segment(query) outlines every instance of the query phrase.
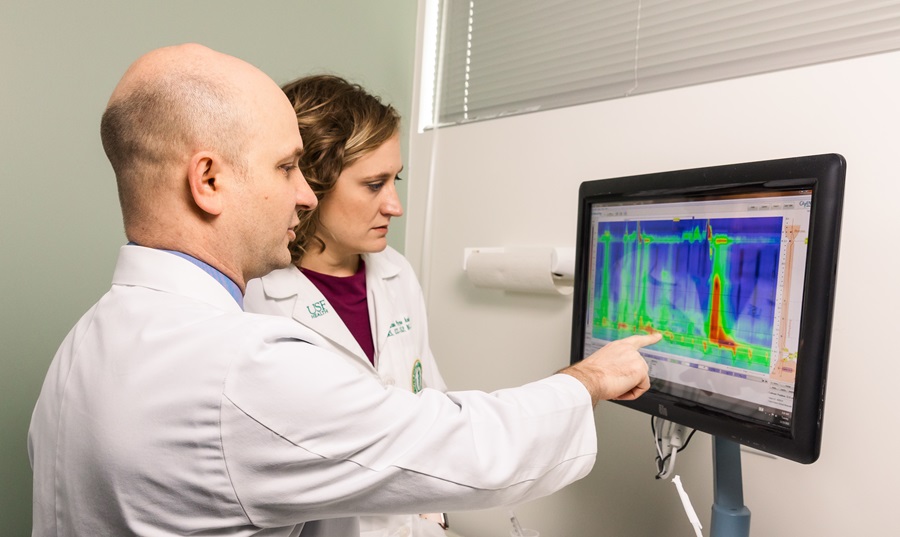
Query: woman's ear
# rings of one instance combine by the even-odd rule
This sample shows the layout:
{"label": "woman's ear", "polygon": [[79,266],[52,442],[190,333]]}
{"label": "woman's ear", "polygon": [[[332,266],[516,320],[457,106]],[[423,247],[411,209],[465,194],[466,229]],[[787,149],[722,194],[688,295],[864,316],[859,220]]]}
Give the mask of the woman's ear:
{"label": "woman's ear", "polygon": [[188,172],[188,181],[191,195],[195,204],[204,212],[217,217],[223,211],[223,192],[221,182],[217,180],[224,170],[221,164],[221,157],[211,151],[202,151],[195,154],[191,157]]}

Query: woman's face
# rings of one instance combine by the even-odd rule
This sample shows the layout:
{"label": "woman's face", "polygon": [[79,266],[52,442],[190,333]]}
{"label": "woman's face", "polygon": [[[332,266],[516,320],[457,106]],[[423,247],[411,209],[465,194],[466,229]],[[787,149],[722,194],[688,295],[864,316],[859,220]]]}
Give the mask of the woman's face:
{"label": "woman's face", "polygon": [[363,253],[380,252],[388,245],[386,237],[391,218],[404,214],[396,189],[395,181],[402,168],[399,132],[374,150],[366,154],[344,169],[336,182],[334,189],[323,198],[318,207],[320,226],[318,236],[326,245],[325,255],[338,260],[353,258]]}

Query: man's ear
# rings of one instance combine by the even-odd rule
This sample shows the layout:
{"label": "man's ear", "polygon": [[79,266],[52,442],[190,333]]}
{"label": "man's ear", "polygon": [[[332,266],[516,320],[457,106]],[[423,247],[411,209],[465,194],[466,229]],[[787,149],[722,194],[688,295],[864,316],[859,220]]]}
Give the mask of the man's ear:
{"label": "man's ear", "polygon": [[224,171],[220,156],[210,151],[202,151],[194,154],[191,158],[188,170],[188,183],[193,200],[199,209],[213,216],[217,216],[223,211],[223,193],[221,181],[217,180]]}

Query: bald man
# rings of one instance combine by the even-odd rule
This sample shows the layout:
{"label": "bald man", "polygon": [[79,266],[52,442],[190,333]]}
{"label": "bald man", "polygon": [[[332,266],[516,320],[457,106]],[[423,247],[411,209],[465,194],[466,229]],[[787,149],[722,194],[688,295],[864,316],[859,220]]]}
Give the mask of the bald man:
{"label": "bald man", "polygon": [[52,362],[32,417],[28,446],[34,477],[33,536],[358,536],[357,515],[473,509],[520,502],[548,494],[589,473],[595,457],[596,441],[592,408],[601,399],[637,397],[648,388],[647,367],[636,349],[655,342],[658,336],[636,337],[613,343],[580,364],[527,386],[491,393],[442,393],[427,389],[417,395],[386,387],[318,347],[319,337],[289,319],[243,313],[241,303],[246,282],[290,263],[288,248],[299,210],[312,210],[317,202],[297,168],[302,142],[291,105],[275,83],[252,65],[195,44],[153,50],[132,65],[113,92],[101,123],[101,138],[116,176],[128,244],[121,248],[111,288],[82,318],[65,339]]}

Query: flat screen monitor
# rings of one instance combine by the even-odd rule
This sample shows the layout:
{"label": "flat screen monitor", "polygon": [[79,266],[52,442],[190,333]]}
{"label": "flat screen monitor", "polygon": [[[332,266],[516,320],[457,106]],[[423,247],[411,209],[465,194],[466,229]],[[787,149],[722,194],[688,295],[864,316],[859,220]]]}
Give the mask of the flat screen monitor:
{"label": "flat screen monitor", "polygon": [[840,155],[828,154],[593,180],[582,183],[579,196],[571,362],[580,361],[609,342],[634,334],[662,332],[662,341],[641,351],[649,366],[651,389],[640,398],[622,405],[792,460],[808,464],[819,457],[846,163]]}

